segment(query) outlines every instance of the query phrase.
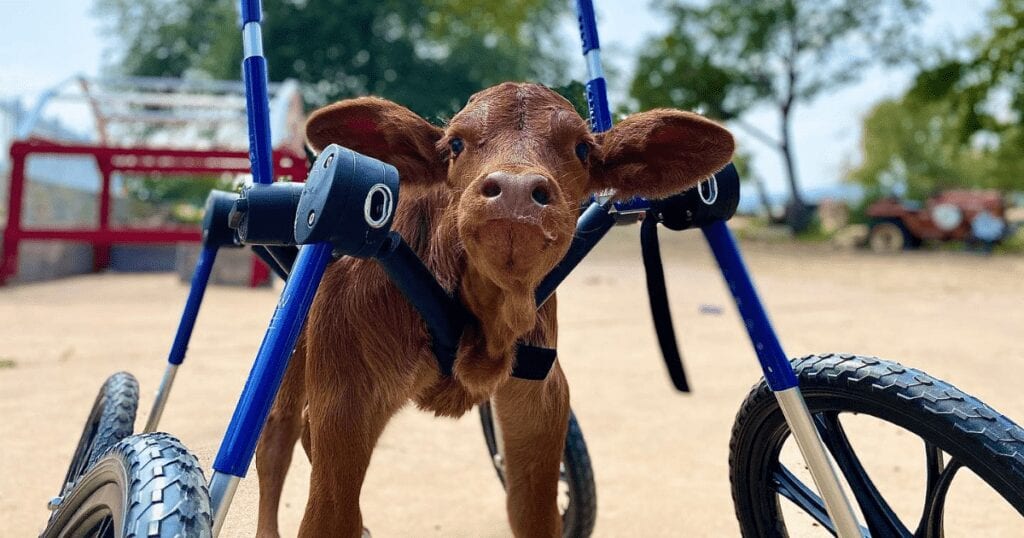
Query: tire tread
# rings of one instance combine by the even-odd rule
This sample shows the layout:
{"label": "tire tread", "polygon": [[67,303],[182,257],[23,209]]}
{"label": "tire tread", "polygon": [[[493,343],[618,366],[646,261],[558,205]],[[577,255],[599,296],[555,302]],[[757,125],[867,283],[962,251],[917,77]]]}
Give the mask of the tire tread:
{"label": "tire tread", "polygon": [[133,433],[139,397],[139,386],[134,376],[127,372],[119,372],[109,377],[101,390],[101,398],[112,403],[104,406],[89,463],[88,468],[101,458],[120,441]]}
{"label": "tire tread", "polygon": [[108,455],[122,458],[129,474],[128,505],[126,509],[125,534],[126,538],[143,537],[206,537],[211,535],[212,515],[207,487],[202,470],[197,460],[177,438],[165,433],[151,433],[126,438],[114,447]]}

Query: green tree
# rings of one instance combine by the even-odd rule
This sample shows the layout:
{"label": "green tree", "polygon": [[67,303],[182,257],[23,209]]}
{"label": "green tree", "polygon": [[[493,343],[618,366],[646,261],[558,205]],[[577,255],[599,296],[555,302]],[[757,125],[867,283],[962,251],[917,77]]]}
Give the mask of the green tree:
{"label": "green tree", "polygon": [[888,194],[893,192],[915,198],[923,198],[935,190],[954,187],[996,188],[1006,190],[1024,190],[1024,88],[1024,0],[999,0],[987,17],[986,31],[957,46],[958,56],[942,58],[918,73],[911,88],[900,98],[879,103],[865,119],[862,140],[863,162],[849,173],[848,178],[867,187],[869,193]]}
{"label": "green tree", "polygon": [[[307,106],[316,107],[351,96],[373,94],[394,100],[439,123],[459,109],[473,92],[505,80],[532,80],[562,84],[563,59],[555,55],[559,52],[557,26],[569,5],[559,0],[520,0],[512,3],[493,0],[352,0],[341,2],[326,0],[265,1],[263,33],[270,80],[298,79]],[[242,55],[236,0],[96,0],[96,13],[105,23],[115,52],[110,70],[125,75],[239,80]],[[198,179],[183,183],[146,178],[129,185],[129,195],[146,203],[173,207],[177,203],[200,203],[210,189],[226,187],[219,178]],[[579,84],[558,88],[564,95],[583,94]]]}
{"label": "green tree", "polygon": [[957,125],[957,117],[946,103],[923,103],[909,97],[884,100],[872,108],[863,122],[862,145],[862,162],[848,173],[847,179],[864,186],[868,199],[889,195],[897,195],[921,200],[938,190],[957,186],[969,185],[982,186],[988,179],[986,172],[992,160],[985,152],[972,149],[960,141]]}
{"label": "green tree", "polygon": [[968,41],[967,54],[938,62],[936,66],[920,71],[906,98],[943,113],[941,121],[954,131],[956,139],[965,148],[985,157],[983,173],[988,177],[981,183],[975,182],[970,185],[999,187],[1005,189],[1024,189],[1024,106],[1024,0],[998,0],[987,16],[986,30]]}
{"label": "green tree", "polygon": [[[656,4],[670,22],[668,33],[651,39],[640,57],[630,93],[642,107],[667,106],[698,109],[711,116],[734,123],[782,155],[793,206],[803,215],[804,202],[799,185],[791,127],[793,111],[798,104],[807,102],[827,91],[855,81],[867,66],[877,62],[901,60],[910,44],[906,29],[923,11],[922,0],[711,0],[697,4],[676,0],[662,0]],[[779,113],[777,136],[742,121],[742,115],[757,105],[771,106]]]}
{"label": "green tree", "polygon": [[239,79],[242,48],[239,34],[236,2],[221,0],[210,1],[204,0],[95,0],[95,12],[103,20],[105,33],[113,46],[113,65],[109,66],[115,73],[134,76],[179,77],[187,75],[218,79]]}
{"label": "green tree", "polygon": [[[557,27],[568,6],[559,0],[523,0],[513,3],[490,0],[350,0],[342,4],[328,0],[296,0],[265,3],[264,43],[272,80],[295,78],[301,82],[306,103],[316,107],[343,98],[370,93],[395,100],[430,119],[444,119],[459,108],[473,92],[505,80],[534,80],[550,83],[560,82],[564,64],[559,52]],[[202,76],[221,79],[237,79],[240,75],[241,48],[234,0],[97,0],[97,13],[107,21],[121,54],[116,61],[118,70],[127,74],[153,76]]]}

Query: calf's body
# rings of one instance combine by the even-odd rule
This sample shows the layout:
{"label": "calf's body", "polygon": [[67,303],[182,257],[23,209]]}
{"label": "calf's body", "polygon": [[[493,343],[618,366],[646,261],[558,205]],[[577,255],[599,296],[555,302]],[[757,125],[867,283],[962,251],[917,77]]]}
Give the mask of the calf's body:
{"label": "calf's body", "polygon": [[551,348],[557,345],[556,301],[554,297],[537,310],[533,290],[564,254],[571,241],[579,202],[596,190],[615,188],[619,196],[662,196],[681,191],[727,164],[733,149],[731,136],[718,125],[692,114],[666,110],[637,114],[602,136],[594,137],[566,100],[540,85],[507,83],[477,93],[445,129],[435,127],[399,105],[371,97],[344,101],[314,113],[307,125],[307,139],[317,150],[333,142],[396,165],[402,178],[402,195],[392,227],[402,234],[446,289],[458,297],[473,317],[462,335],[452,377],[439,375],[424,323],[375,262],[342,257],[327,269],[256,453],[260,488],[259,536],[276,536],[280,494],[294,444],[301,437],[312,465],[310,492],[300,536],[358,536],[364,531],[358,497],[374,446],[391,416],[409,401],[439,416],[458,417],[488,398],[493,400],[505,443],[508,515],[516,536],[560,536],[561,524],[556,502],[560,460],[569,412],[569,388],[557,361],[545,381],[529,381],[510,378],[517,341]]}

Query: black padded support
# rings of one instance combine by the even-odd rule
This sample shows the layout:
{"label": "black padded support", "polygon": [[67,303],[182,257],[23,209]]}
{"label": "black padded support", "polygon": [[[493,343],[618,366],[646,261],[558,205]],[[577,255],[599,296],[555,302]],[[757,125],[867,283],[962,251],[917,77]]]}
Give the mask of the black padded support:
{"label": "black padded support", "polygon": [[554,349],[524,344],[519,344],[516,351],[516,358],[512,373],[513,377],[526,380],[533,380],[538,381],[546,378],[557,356],[557,351]]}
{"label": "black padded support", "polygon": [[289,264],[287,269],[277,260],[269,250],[267,246],[259,245],[253,245],[252,248],[253,253],[259,257],[277,276],[283,280],[287,280],[291,265]]}

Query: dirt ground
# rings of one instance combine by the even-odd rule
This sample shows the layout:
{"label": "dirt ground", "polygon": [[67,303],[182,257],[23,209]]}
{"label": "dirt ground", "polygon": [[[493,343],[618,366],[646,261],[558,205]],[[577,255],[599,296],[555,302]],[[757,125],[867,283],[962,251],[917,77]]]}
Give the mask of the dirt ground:
{"label": "dirt ground", "polygon": [[[635,227],[617,229],[560,289],[560,359],[572,386],[572,403],[586,436],[595,469],[599,504],[596,536],[732,536],[738,533],[730,498],[727,459],[729,434],[736,410],[760,372],[726,289],[698,233],[663,234],[672,305],[694,392],[688,396],[673,392],[658,355],[647,303]],[[975,395],[1007,415],[1024,420],[1020,381],[1024,375],[1024,258],[926,252],[891,257],[835,252],[823,246],[746,244],[748,262],[789,355],[834,351],[870,353],[918,367]],[[96,391],[108,374],[125,369],[136,374],[144,391],[137,426],[143,425],[187,290],[169,274],[104,274],[0,289],[0,535],[36,535],[46,520],[46,501],[56,492]],[[502,490],[492,471],[475,413],[459,421],[440,419],[408,409],[391,422],[376,451],[362,497],[365,522],[376,536],[507,536]],[[199,454],[208,470],[276,300],[277,291],[213,287],[207,295],[185,366],[179,374],[162,426]],[[891,481],[897,510],[921,511],[913,490],[921,490],[923,452],[912,441],[904,454],[871,432],[855,443],[880,481]],[[991,515],[999,504],[966,486],[950,516],[965,517],[971,531],[946,536],[1020,536],[1019,519],[1011,514],[1002,524]],[[286,535],[296,531],[306,497],[309,468],[299,448],[289,478],[280,517]],[[241,487],[227,519],[224,536],[251,536],[255,527],[256,480],[254,468]]]}

